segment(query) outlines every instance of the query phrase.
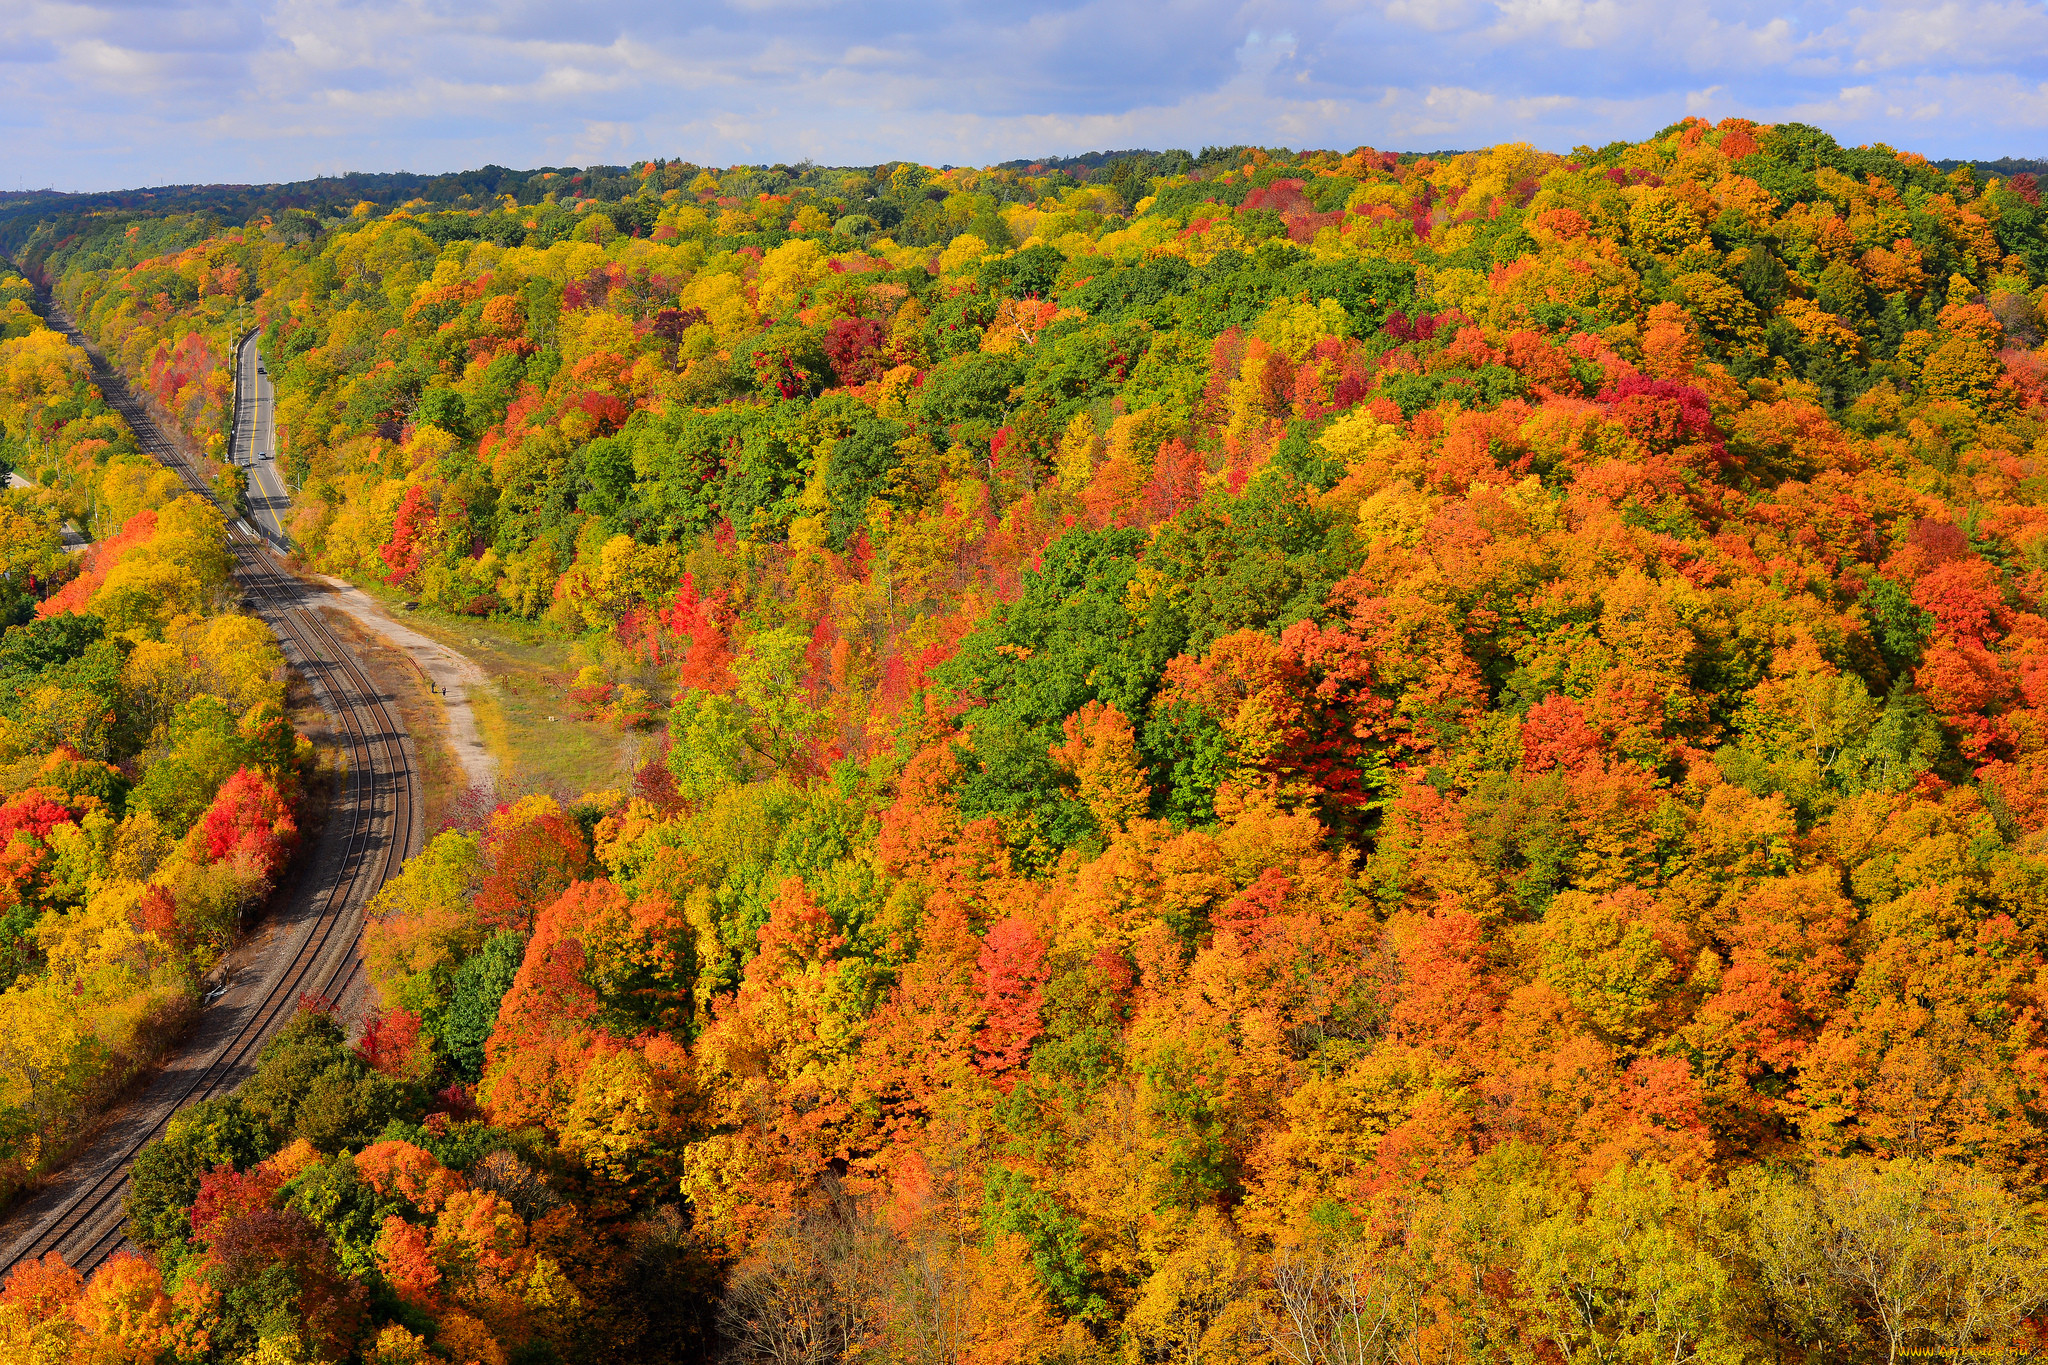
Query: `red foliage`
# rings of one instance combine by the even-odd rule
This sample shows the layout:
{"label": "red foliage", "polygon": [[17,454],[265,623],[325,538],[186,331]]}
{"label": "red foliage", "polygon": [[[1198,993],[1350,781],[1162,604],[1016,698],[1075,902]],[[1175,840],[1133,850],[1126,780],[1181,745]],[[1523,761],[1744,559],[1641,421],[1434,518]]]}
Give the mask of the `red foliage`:
{"label": "red foliage", "polygon": [[1534,705],[1523,719],[1521,734],[1523,765],[1530,773],[1541,773],[1560,766],[1571,770],[1599,754],[1602,742],[1600,734],[1587,721],[1577,702],[1560,694],[1545,698]]}
{"label": "red foliage", "polygon": [[829,325],[823,345],[825,353],[841,385],[850,386],[867,383],[880,377],[887,366],[887,334],[877,320],[863,318],[837,318]]}
{"label": "red foliage", "polygon": [[238,1286],[264,1276],[267,1293],[281,1270],[284,1280],[295,1289],[295,1301],[285,1308],[322,1354],[332,1359],[345,1356],[358,1331],[368,1291],[359,1283],[343,1279],[329,1243],[314,1222],[299,1210],[263,1207],[240,1216],[221,1218],[213,1224],[209,1262],[228,1286]]}
{"label": "red foliage", "polygon": [[1050,975],[1046,945],[1030,920],[1013,914],[992,926],[980,950],[975,979],[986,1022],[975,1041],[978,1066],[984,1073],[999,1077],[1021,1066],[1028,1058],[1033,1044],[1043,1033],[1043,987]]}
{"label": "red foliage", "polygon": [[799,397],[810,389],[817,377],[804,367],[802,354],[795,340],[766,344],[754,352],[753,360],[756,382],[763,387],[773,387],[782,398],[789,399]]}
{"label": "red foliage", "polygon": [[1250,211],[1268,209],[1283,216],[1304,211],[1308,202],[1302,192],[1306,182],[1300,179],[1282,178],[1274,180],[1265,186],[1252,189],[1243,200],[1242,209]]}
{"label": "red foliage", "polygon": [[593,1027],[603,1003],[586,978],[587,953],[579,933],[589,920],[620,911],[625,895],[609,882],[575,882],[549,902],[539,915],[519,971],[505,997],[486,1050],[485,1108],[494,1121],[505,1123],[540,1122],[558,1112],[576,1078],[595,1058],[618,1051],[619,1044]]}
{"label": "red foliage", "polygon": [[1325,212],[1304,212],[1287,215],[1285,219],[1288,237],[1294,242],[1305,245],[1310,244],[1323,228],[1341,224],[1345,215],[1342,209]]}
{"label": "red foliage", "polygon": [[510,808],[501,808],[493,820],[484,842],[485,872],[474,904],[480,922],[487,926],[524,928],[533,922],[536,909],[553,901],[587,873],[590,858],[580,829],[556,809],[515,821]]}
{"label": "red foliage", "polygon": [[290,808],[270,778],[255,770],[242,767],[225,782],[196,828],[208,863],[225,859],[249,862],[268,880],[281,871],[296,841],[298,831]]}
{"label": "red foliage", "polygon": [[826,909],[817,902],[800,878],[790,877],[782,881],[768,917],[756,933],[760,952],[750,969],[757,965],[770,976],[778,976],[812,962],[823,962],[833,957],[846,942]]}
{"label": "red foliage", "polygon": [[931,672],[955,654],[959,637],[965,631],[964,625],[943,639],[913,654],[892,651],[883,661],[880,682],[875,691],[870,713],[877,723],[893,719],[901,714],[913,698],[927,686]]}
{"label": "red foliage", "polygon": [[222,1224],[268,1209],[284,1182],[281,1175],[269,1165],[259,1165],[246,1172],[237,1172],[232,1166],[220,1165],[202,1176],[198,1193],[191,1207],[190,1218],[195,1240],[205,1243],[211,1240]]}
{"label": "red foliage", "polygon": [[672,773],[664,761],[657,759],[643,764],[634,771],[629,787],[632,797],[647,802],[663,815],[672,815],[682,810],[685,804],[678,790]]}
{"label": "red foliage", "polygon": [[47,842],[52,828],[75,821],[74,812],[40,789],[31,788],[0,805],[0,847],[10,842],[18,832],[38,842]]}
{"label": "red foliage", "polygon": [[624,426],[632,412],[631,406],[616,396],[586,390],[572,399],[570,405],[592,416],[596,421],[598,435],[613,434]]}
{"label": "red foliage", "polygon": [[1294,887],[1292,879],[1278,869],[1268,868],[1261,871],[1252,885],[1232,898],[1213,916],[1212,927],[1216,933],[1234,933],[1245,947],[1249,948],[1261,942],[1267,922],[1282,913]]}
{"label": "red foliage", "polygon": [[379,552],[387,567],[386,582],[395,584],[409,581],[418,570],[426,552],[425,542],[431,534],[437,519],[437,511],[427,491],[418,484],[407,489],[395,518],[391,537]]}
{"label": "red foliage", "polygon": [[39,618],[47,618],[71,612],[83,613],[117,562],[128,549],[148,541],[154,536],[158,521],[157,512],[145,509],[131,516],[114,535],[95,543],[83,553],[79,575],[63,588],[37,605],[36,613]]}
{"label": "red foliage", "polygon": [[457,1080],[434,1094],[440,1109],[440,1116],[445,1119],[467,1120],[477,1117],[480,1112],[474,1095],[469,1086]]}
{"label": "red foliage", "polygon": [[439,1312],[441,1306],[440,1293],[441,1272],[434,1262],[432,1244],[425,1230],[395,1216],[388,1216],[375,1243],[379,1268],[402,1302],[429,1313]]}
{"label": "red foliage", "polygon": [[225,373],[223,363],[199,331],[185,333],[175,347],[160,344],[151,358],[147,381],[150,392],[165,407],[189,424],[198,414],[187,407],[193,398],[204,392],[206,380]]}
{"label": "red foliage", "polygon": [[606,681],[585,686],[569,688],[568,697],[575,705],[580,719],[589,720],[593,719],[610,706],[617,691],[617,684]]}
{"label": "red foliage", "polygon": [[1995,571],[1983,560],[1973,556],[1949,558],[1929,569],[1912,587],[1912,600],[1935,618],[1936,632],[1946,636],[1985,645],[2003,632],[2010,618]]}
{"label": "red foliage", "polygon": [[1151,479],[1144,491],[1144,510],[1147,521],[1153,524],[1165,522],[1200,504],[1207,465],[1201,454],[1175,438],[1166,442],[1155,455]]}
{"label": "red foliage", "polygon": [[1489,1033],[1499,1008],[1498,987],[1490,977],[1481,921],[1463,910],[1446,910],[1411,922],[1395,939],[1400,972],[1398,989],[1388,983],[1389,1030],[1398,1038],[1452,1052]]}
{"label": "red foliage", "polygon": [[[707,317],[701,308],[690,307],[686,309],[666,308],[660,309],[646,325],[647,332],[673,344],[679,343],[690,327],[704,323]],[[661,233],[665,230],[674,236],[673,229],[657,229],[656,238],[661,240]]]}
{"label": "red foliage", "polygon": [[614,280],[613,272],[621,269],[614,263],[611,267],[602,266],[596,267],[579,280],[571,281],[564,285],[561,305],[564,311],[603,305],[609,296]]}
{"label": "red foliage", "polygon": [[376,1070],[403,1079],[419,1074],[427,1058],[421,1034],[421,1018],[403,1007],[375,1013],[366,1024],[363,1035],[354,1048],[355,1053]]}
{"label": "red foliage", "polygon": [[[670,639],[683,641],[680,653],[676,657],[678,690],[693,689],[715,693],[730,692],[736,681],[730,671],[733,656],[728,632],[733,613],[724,591],[707,598],[699,597],[692,573],[684,573],[672,605],[656,614],[656,620]],[[661,635],[650,630],[648,638],[655,661],[661,661]]]}
{"label": "red foliage", "polygon": [[137,923],[143,932],[154,934],[173,949],[182,950],[186,945],[188,936],[178,918],[175,899],[167,889],[159,885],[151,884],[144,887],[137,908]]}
{"label": "red foliage", "polygon": [[1914,679],[1933,710],[1954,733],[1964,754],[1977,763],[2004,756],[2012,738],[2010,726],[1997,713],[2017,690],[1995,657],[1976,640],[1939,641],[1928,649]]}
{"label": "red foliage", "polygon": [[1714,424],[1709,398],[1701,389],[1674,380],[1651,378],[1635,372],[1622,372],[1598,398],[1609,407],[1609,413],[1650,450],[1668,454],[1684,444],[1699,443],[1707,446],[1716,461],[1725,460],[1725,450]]}
{"label": "red foliage", "polygon": [[1397,310],[1389,314],[1382,325],[1382,333],[1399,342],[1429,341],[1434,335],[1440,320],[1434,315],[1418,314],[1412,319],[1404,312]]}
{"label": "red foliage", "polygon": [[83,1296],[83,1281],[55,1250],[38,1259],[26,1260],[17,1265],[0,1291],[0,1305],[21,1309],[31,1321],[40,1321],[61,1316]]}

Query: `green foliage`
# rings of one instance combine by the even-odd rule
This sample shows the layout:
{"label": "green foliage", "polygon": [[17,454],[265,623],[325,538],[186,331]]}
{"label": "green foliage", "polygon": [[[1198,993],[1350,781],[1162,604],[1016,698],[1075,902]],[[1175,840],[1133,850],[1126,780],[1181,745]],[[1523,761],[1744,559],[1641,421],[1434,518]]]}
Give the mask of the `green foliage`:
{"label": "green foliage", "polygon": [[352,1157],[345,1151],[330,1161],[310,1167],[285,1185],[283,1193],[285,1206],[303,1212],[327,1239],[343,1272],[365,1277],[376,1272],[375,1243],[386,1217],[400,1215],[406,1210],[406,1201],[394,1195],[381,1195],[358,1175]]}
{"label": "green foliage", "polygon": [[221,1166],[243,1169],[268,1156],[279,1145],[268,1124],[233,1095],[199,1101],[176,1114],[163,1135],[142,1147],[130,1169],[129,1186],[123,1206],[132,1240],[153,1251],[190,1236],[189,1206],[197,1194],[202,1176]]}
{"label": "green foliage", "polygon": [[1870,622],[1874,640],[1894,674],[1902,674],[1917,666],[1927,643],[1933,622],[1932,615],[1915,604],[1906,589],[1883,575],[1872,575],[1861,599],[1861,604]]}
{"label": "green foliage", "polygon": [[1033,1050],[1030,1066],[1034,1075],[1071,1088],[1084,1097],[1118,1074],[1124,1065],[1123,1011],[1106,969],[1097,961],[1066,961],[1056,966],[1045,987],[1045,1036]]}
{"label": "green foliage", "polygon": [[231,708],[218,697],[203,694],[182,704],[173,718],[162,751],[151,760],[131,796],[137,805],[152,812],[166,828],[180,835],[199,819],[221,786],[239,767],[259,765],[261,757],[252,736],[246,733]]}
{"label": "green foliage", "polygon": [[855,405],[848,415],[850,430],[833,445],[827,465],[826,490],[829,498],[828,543],[842,552],[865,522],[870,500],[888,488],[903,459],[898,447],[906,432],[903,425],[877,417],[865,406]]}
{"label": "green foliage", "polygon": [[526,936],[510,929],[493,934],[456,970],[450,985],[448,1002],[435,1024],[440,1049],[457,1075],[472,1084],[483,1074],[484,1046],[495,1023],[499,1005],[517,973],[524,951]]}
{"label": "green foliage", "polygon": [[1170,616],[1136,616],[1126,604],[1142,539],[1135,531],[1071,533],[1049,548],[1041,570],[1027,575],[1018,601],[993,613],[937,674],[939,681],[975,703],[964,718],[967,765],[958,793],[964,815],[998,815],[1014,848],[1037,855],[1073,846],[1093,830],[1093,821],[1080,801],[1058,794],[1061,784],[1048,750],[1062,740],[1061,722],[1091,700],[1115,706],[1128,717],[1144,716],[1166,663],[1185,643],[1184,626]]}
{"label": "green foliage", "polygon": [[1083,1228],[1079,1219],[1050,1193],[1034,1186],[1025,1173],[996,1165],[986,1177],[982,1225],[990,1234],[1013,1234],[1023,1237],[1028,1245],[1031,1265],[1041,1284],[1065,1312],[1085,1320],[1100,1317],[1108,1307],[1102,1296],[1093,1290]]}

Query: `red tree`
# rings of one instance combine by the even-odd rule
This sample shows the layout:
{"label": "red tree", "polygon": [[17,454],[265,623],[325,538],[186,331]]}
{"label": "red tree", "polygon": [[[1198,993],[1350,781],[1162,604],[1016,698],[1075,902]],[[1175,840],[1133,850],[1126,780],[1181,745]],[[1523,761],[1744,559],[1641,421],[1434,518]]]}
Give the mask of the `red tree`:
{"label": "red tree", "polygon": [[280,872],[296,841],[297,827],[289,807],[269,778],[249,768],[241,768],[225,782],[196,828],[208,862],[247,859],[268,879]]}
{"label": "red tree", "polygon": [[1014,913],[992,926],[982,945],[976,971],[976,984],[987,1020],[975,1043],[979,1065],[986,1074],[1000,1076],[1022,1065],[1043,1031],[1043,987],[1050,974],[1045,944],[1030,921]]}
{"label": "red tree", "polygon": [[824,351],[841,385],[850,386],[866,383],[880,377],[886,365],[886,332],[876,320],[862,318],[839,318],[830,323],[824,343]]}
{"label": "red tree", "polygon": [[395,584],[408,580],[416,573],[425,554],[426,542],[436,521],[436,510],[424,488],[416,485],[408,488],[395,517],[391,539],[378,551],[389,569],[385,581]]}
{"label": "red tree", "polygon": [[580,829],[557,809],[548,809],[519,820],[510,809],[501,809],[494,817],[485,841],[486,870],[475,903],[480,922],[491,927],[528,928],[539,908],[554,900],[589,871],[589,856]]}

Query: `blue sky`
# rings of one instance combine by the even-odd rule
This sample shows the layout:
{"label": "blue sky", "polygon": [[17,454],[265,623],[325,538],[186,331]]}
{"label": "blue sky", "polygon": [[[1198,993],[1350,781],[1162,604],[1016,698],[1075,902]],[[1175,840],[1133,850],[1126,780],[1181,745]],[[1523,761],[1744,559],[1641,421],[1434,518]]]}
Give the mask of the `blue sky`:
{"label": "blue sky", "polygon": [[96,189],[197,181],[273,181],[344,171],[621,162],[658,154],[708,163],[799,160],[862,164],[901,157],[960,164],[1130,146],[1197,148],[1210,142],[1432,150],[1522,139],[1556,150],[1646,134],[1688,113],[1815,122],[1848,143],[1879,142],[1937,157],[2048,156],[2048,5],[2027,0],[1950,0],[1860,4],[1644,3],[1639,0],[1294,0],[1038,3],[824,3],[819,0],[520,0],[488,6],[445,0],[4,0],[0,19],[0,188]]}

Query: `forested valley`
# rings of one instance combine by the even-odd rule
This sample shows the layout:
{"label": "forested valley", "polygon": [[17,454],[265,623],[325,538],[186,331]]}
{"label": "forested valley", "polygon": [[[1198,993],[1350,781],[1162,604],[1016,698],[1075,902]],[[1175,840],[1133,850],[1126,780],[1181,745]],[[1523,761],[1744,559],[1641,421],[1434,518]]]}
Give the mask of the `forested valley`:
{"label": "forested valley", "polygon": [[85,354],[37,316],[28,280],[0,268],[0,458],[20,483],[0,493],[0,919],[0,1199],[67,1157],[82,1129],[189,1024],[224,955],[277,882],[297,842],[299,806],[313,751],[288,720],[284,659],[267,626],[240,608],[221,514],[138,448],[135,434],[95,388]]}
{"label": "forested valley", "polygon": [[[254,329],[272,379],[297,561],[459,618],[527,621],[594,658],[562,704],[658,746],[615,790],[502,792],[463,809],[377,898],[363,948],[380,1009],[357,1029],[310,1000],[239,1093],[189,1108],[136,1164],[127,1253],[84,1280],[54,1257],[19,1267],[0,1292],[0,1351],[10,1361],[284,1365],[549,1365],[553,1362],[1854,1362],[2042,1344],[2048,1282],[2048,226],[2033,175],[1950,167],[1802,126],[1688,119],[1638,144],[1426,155],[1228,147],[974,168],[642,165],[452,179],[434,199],[85,206],[0,223],[0,246],[202,450],[227,453],[236,340]],[[307,747],[290,732],[276,647],[226,600],[222,519],[147,462],[17,277],[0,281],[0,453],[39,485],[0,504],[0,981],[0,1174],[19,1182],[171,1021],[288,854]]]}

